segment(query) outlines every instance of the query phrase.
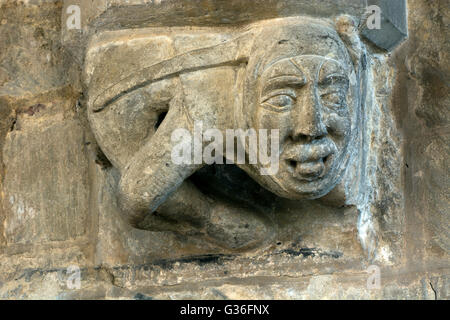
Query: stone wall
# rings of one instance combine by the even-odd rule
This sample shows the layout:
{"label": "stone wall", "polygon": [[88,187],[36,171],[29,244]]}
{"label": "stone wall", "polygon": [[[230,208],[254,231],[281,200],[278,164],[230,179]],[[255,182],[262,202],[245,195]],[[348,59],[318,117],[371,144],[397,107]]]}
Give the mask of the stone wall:
{"label": "stone wall", "polygon": [[[1,0],[0,9],[0,298],[5,299],[61,298],[66,299],[146,299],[449,299],[449,253],[448,166],[445,160],[449,152],[448,118],[450,67],[446,34],[449,22],[449,11],[445,1],[408,0],[408,39],[390,52],[362,37],[368,53],[367,74],[369,81],[358,152],[339,186],[321,200],[290,200],[275,196],[238,171],[201,171],[190,178],[188,192],[157,210],[159,216],[148,217],[138,230],[123,219],[117,193],[122,167],[102,142],[89,112],[94,85],[85,79],[101,69],[99,85],[103,89],[111,81],[131,70],[144,68],[143,61],[162,59],[154,50],[179,54],[203,46],[214,46],[232,38],[248,25],[273,18],[300,16],[332,20],[342,14],[363,17],[367,1],[311,1],[223,1],[130,0],[126,6],[117,0],[79,1],[82,11],[81,30],[68,30],[66,9],[77,1],[17,1]],[[265,236],[262,242],[249,248],[226,247],[219,241],[240,243],[240,229],[233,225],[244,221],[257,244],[259,231]],[[181,76],[184,88],[216,75],[192,72]],[[380,271],[381,286],[373,288],[367,285],[372,265]],[[203,81],[212,88],[226,84],[230,71],[222,65],[220,81]],[[161,46],[141,53],[155,41],[148,34],[171,40],[163,51]],[[74,268],[80,270],[81,288],[70,287]],[[169,213],[185,214],[197,210],[200,216],[174,219]],[[267,216],[270,228],[266,229],[251,217]],[[111,50],[111,44],[126,43],[126,49]],[[195,218],[206,225],[206,231],[197,229]],[[145,121],[158,121],[150,115],[143,115]],[[133,138],[119,150],[132,147]],[[208,234],[210,224],[214,226],[215,235]],[[192,102],[199,97],[190,91]]]}

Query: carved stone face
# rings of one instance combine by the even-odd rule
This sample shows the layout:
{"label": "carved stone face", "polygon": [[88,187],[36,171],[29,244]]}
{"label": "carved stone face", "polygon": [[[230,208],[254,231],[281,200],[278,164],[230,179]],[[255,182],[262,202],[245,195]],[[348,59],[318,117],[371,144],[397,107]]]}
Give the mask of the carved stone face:
{"label": "carved stone face", "polygon": [[[347,48],[332,25],[313,19],[297,17],[270,20],[257,23],[242,35],[219,45],[172,55],[172,41],[165,37],[143,39],[142,48],[156,56],[140,61],[160,61],[147,67],[138,68],[127,77],[125,68],[116,73],[122,80],[118,82],[109,74],[119,65],[101,55],[97,49],[91,51],[95,61],[88,63],[87,71],[98,70],[99,74],[86,73],[91,80],[89,84],[89,118],[98,143],[121,175],[118,187],[119,207],[134,227],[150,212],[155,210],[180,188],[184,181],[204,165],[201,161],[194,163],[174,164],[170,156],[178,142],[171,138],[175,129],[181,128],[190,133],[195,130],[195,121],[201,121],[205,127],[224,129],[254,129],[257,134],[275,129],[279,131],[279,171],[266,175],[262,174],[268,166],[253,161],[238,165],[263,187],[275,194],[290,199],[314,199],[329,193],[339,182],[355,147],[351,140],[356,136],[359,110],[359,81]],[[167,111],[162,121],[158,124],[162,111]],[[120,49],[118,59],[124,56]],[[107,47],[105,53],[115,47]],[[107,76],[100,71],[108,70]],[[273,146],[265,145],[270,151]]]}
{"label": "carved stone face", "polygon": [[271,48],[269,56],[263,54],[250,65],[251,76],[247,78],[247,103],[243,108],[251,110],[252,114],[247,113],[248,120],[247,125],[259,129],[279,129],[280,146],[279,151],[279,169],[277,174],[257,177],[252,170],[247,170],[257,181],[276,194],[292,199],[309,199],[321,197],[333,189],[340,180],[348,161],[348,151],[352,133],[352,119],[357,111],[355,95],[356,88],[354,78],[355,74],[344,45],[337,35],[327,27],[316,25],[296,24],[282,28],[276,38],[262,40],[262,48]]}

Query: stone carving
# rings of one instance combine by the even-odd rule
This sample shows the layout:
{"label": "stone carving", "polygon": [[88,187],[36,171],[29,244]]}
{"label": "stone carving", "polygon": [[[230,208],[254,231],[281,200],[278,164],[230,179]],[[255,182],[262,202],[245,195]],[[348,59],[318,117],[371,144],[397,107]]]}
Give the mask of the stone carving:
{"label": "stone carving", "polygon": [[[117,191],[118,204],[130,225],[143,229],[143,220],[155,211],[176,221],[185,220],[197,225],[213,240],[228,248],[248,248],[269,238],[271,233],[270,221],[248,209],[225,201],[211,206],[203,194],[187,179],[207,164],[203,163],[174,164],[171,157],[178,141],[173,141],[173,131],[182,128],[193,134],[199,121],[204,129],[215,128],[225,133],[227,129],[255,130],[259,139],[261,129],[279,129],[279,148],[273,149],[274,140],[270,133],[271,143],[268,148],[279,158],[279,169],[269,174],[261,174],[268,165],[259,159],[254,163],[249,163],[249,139],[238,141],[246,147],[245,161],[241,163],[229,157],[225,149],[216,150],[215,159],[235,163],[260,185],[275,195],[290,199],[315,199],[325,196],[339,183],[354,152],[354,142],[360,123],[361,93],[363,89],[365,52],[352,19],[342,15],[336,22],[300,17],[268,20],[252,24],[239,33],[230,33],[212,45],[198,36],[182,53],[175,50],[177,34],[147,36],[146,48],[153,51],[154,61],[147,61],[147,66],[134,70],[102,71],[96,50],[88,52],[85,77],[88,88],[88,109],[91,126],[101,149],[120,174]],[[224,147],[236,138],[225,137]],[[105,41],[100,46],[107,47],[109,42]],[[191,36],[182,32],[182,38]]]}
{"label": "stone carving", "polygon": [[[443,1],[408,0],[408,15],[405,0],[206,0],[2,1],[0,15],[0,123],[0,298],[5,299],[376,299],[448,299],[449,224],[448,199],[448,105],[448,46]],[[181,145],[169,135],[183,126],[191,139],[202,122],[204,151],[212,151],[207,131],[215,127],[227,143],[226,129],[254,129],[261,137],[266,127],[269,141],[277,136],[279,161],[276,173],[266,176],[264,161],[253,163],[249,147],[244,162],[231,165],[226,151],[216,152],[216,165],[204,157],[189,177],[174,177],[162,172],[154,185],[175,187],[155,198],[155,210],[133,210],[121,181],[134,168],[145,167],[138,178],[145,177],[159,160],[158,153],[170,161],[169,147],[158,132],[163,129],[175,150]],[[336,95],[323,95],[332,88],[320,82],[322,73],[336,69]],[[80,6],[80,29],[67,28],[68,6]],[[151,140],[162,141],[161,148],[135,162],[134,158]],[[347,115],[329,105],[330,101],[339,101],[339,93],[345,97]],[[348,19],[336,19],[344,13],[358,20],[358,35]],[[168,173],[187,167],[171,161]],[[330,122],[332,113],[341,112],[338,122]],[[337,124],[349,124],[338,136]],[[261,144],[269,154],[275,144]],[[314,184],[315,195],[305,192]],[[366,57],[359,37],[367,46]],[[408,33],[411,37],[399,46]]]}

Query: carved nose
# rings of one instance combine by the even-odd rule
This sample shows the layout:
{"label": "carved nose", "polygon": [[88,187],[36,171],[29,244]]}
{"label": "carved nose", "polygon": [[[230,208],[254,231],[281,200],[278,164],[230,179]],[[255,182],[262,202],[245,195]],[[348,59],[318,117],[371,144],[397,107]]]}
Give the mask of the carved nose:
{"label": "carved nose", "polygon": [[299,141],[309,142],[316,139],[320,139],[324,137],[328,134],[325,124],[323,123],[321,107],[320,103],[316,97],[314,91],[314,89],[311,85],[309,88],[305,88],[307,92],[302,96],[297,99],[296,112],[293,114],[294,120],[293,136],[294,140]]}

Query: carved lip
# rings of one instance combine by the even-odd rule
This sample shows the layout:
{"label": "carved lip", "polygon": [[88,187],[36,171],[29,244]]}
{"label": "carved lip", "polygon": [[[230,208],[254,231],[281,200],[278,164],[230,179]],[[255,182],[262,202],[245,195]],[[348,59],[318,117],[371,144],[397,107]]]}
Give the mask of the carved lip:
{"label": "carved lip", "polygon": [[329,169],[332,162],[334,152],[326,152],[317,157],[317,155],[309,157],[297,157],[285,159],[288,170],[293,176],[295,178],[302,181],[312,181],[320,179],[324,177]]}
{"label": "carved lip", "polygon": [[303,162],[299,162],[294,160],[287,160],[289,170],[296,179],[306,181],[311,181],[316,180],[322,178],[325,174],[327,170],[327,165],[326,165],[329,160],[330,156],[326,156],[317,160]]}
{"label": "carved lip", "polygon": [[334,143],[328,140],[311,144],[304,144],[292,146],[286,150],[284,157],[288,170],[296,179],[306,181],[313,181],[322,178],[328,170],[332,161],[332,157],[336,150]]}

